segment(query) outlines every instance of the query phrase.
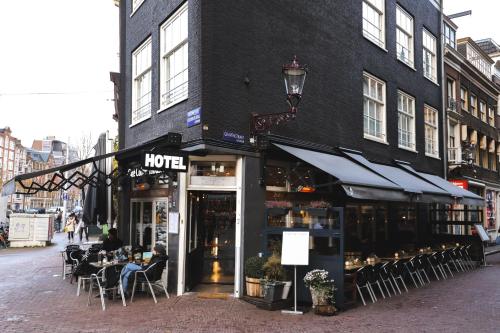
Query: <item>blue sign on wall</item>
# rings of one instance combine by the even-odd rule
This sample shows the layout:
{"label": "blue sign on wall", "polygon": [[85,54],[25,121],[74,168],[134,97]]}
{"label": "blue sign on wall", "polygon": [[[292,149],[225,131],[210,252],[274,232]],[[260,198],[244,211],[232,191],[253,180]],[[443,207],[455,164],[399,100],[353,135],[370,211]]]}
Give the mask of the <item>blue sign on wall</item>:
{"label": "blue sign on wall", "polygon": [[187,127],[191,127],[200,124],[201,120],[201,107],[199,107],[197,108],[192,110],[188,112],[187,113]]}
{"label": "blue sign on wall", "polygon": [[245,139],[244,135],[242,135],[235,133],[227,131],[224,131],[223,134],[223,140],[226,141],[230,142],[243,144],[245,143]]}

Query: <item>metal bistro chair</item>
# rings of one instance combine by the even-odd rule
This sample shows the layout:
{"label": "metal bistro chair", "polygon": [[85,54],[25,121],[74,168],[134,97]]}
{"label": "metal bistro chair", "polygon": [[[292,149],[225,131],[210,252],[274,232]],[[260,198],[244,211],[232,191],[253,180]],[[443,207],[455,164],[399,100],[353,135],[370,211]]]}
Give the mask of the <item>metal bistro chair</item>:
{"label": "metal bistro chair", "polygon": [[[439,262],[441,267],[442,267],[444,272],[446,272],[446,277],[448,274],[449,273],[453,279],[454,276],[448,263],[448,258],[445,254],[445,251],[439,251],[441,252],[437,252],[437,258]],[[445,268],[449,271],[447,273],[446,270],[443,268]]]}
{"label": "metal bistro chair", "polygon": [[462,246],[459,248],[459,252],[460,252],[465,264],[466,264],[470,271],[474,269],[474,266],[471,257],[468,255],[467,246]]}
{"label": "metal bistro chair", "polygon": [[393,261],[388,261],[390,262],[383,263],[379,263],[374,266],[375,271],[378,272],[380,279],[386,290],[389,297],[392,297],[391,293],[387,285],[391,287],[394,296],[395,294],[396,296],[396,290],[394,287],[392,279],[390,273],[390,268],[392,267]]}
{"label": "metal bistro chair", "polygon": [[398,279],[408,293],[408,290],[406,285],[404,281],[404,276],[405,272],[404,261],[402,260],[395,260],[390,267],[390,274],[393,280],[395,285],[398,290],[399,294],[401,294],[401,290],[397,282]]}
{"label": "metal bistro chair", "polygon": [[426,258],[434,274],[434,275],[438,281],[440,280],[439,276],[437,273],[438,271],[441,275],[442,279],[446,279],[446,275],[444,271],[444,269],[441,265],[437,257],[437,252],[433,252],[433,253],[427,256]]}
{"label": "metal bistro chair", "polygon": [[170,298],[166,287],[164,283],[162,278],[162,274],[166,266],[167,260],[163,260],[155,263],[148,267],[147,269],[134,272],[134,282],[130,301],[132,304],[133,300],[137,283],[143,283],[148,284],[150,291],[155,303],[157,303],[157,301],[153,287],[154,286],[162,288],[167,298]]}
{"label": "metal bistro chair", "polygon": [[404,263],[404,265],[408,273],[416,288],[420,288],[416,281],[418,280],[420,286],[423,286],[424,284],[422,277],[421,277],[419,272],[416,267],[416,261],[415,263],[417,256],[413,257],[409,260]]}
{"label": "metal bistro chair", "polygon": [[472,245],[468,244],[470,245],[465,246],[464,249],[465,254],[467,258],[470,262],[472,267],[475,268],[479,267],[478,266],[477,263],[473,260],[469,252],[472,246]]}
{"label": "metal bistro chair", "polygon": [[117,290],[121,297],[124,308],[126,305],[123,288],[120,277],[111,286],[106,282],[104,277],[106,268],[103,268],[96,273],[90,275],[90,284],[89,289],[87,306],[91,306],[91,301],[93,297],[92,293],[94,286],[94,281],[96,281],[99,292],[101,303],[102,309],[104,312],[106,308],[105,297],[105,292],[112,291],[113,293],[113,299],[116,294]]}
{"label": "metal bistro chair", "polygon": [[443,255],[447,261],[448,265],[452,264],[454,268],[457,273],[460,272],[459,265],[458,267],[455,258],[451,249],[446,249],[448,250],[443,251]]}
{"label": "metal bistro chair", "polygon": [[[416,257],[414,264],[424,283],[426,279],[428,284],[431,282],[427,273],[428,266],[428,262],[426,259],[427,255],[425,254],[421,254]],[[425,277],[425,280],[423,280],[423,277]]]}
{"label": "metal bistro chair", "polygon": [[463,272],[470,270],[466,266],[463,259],[462,255],[458,246],[454,248],[450,252],[455,262],[461,270]]}
{"label": "metal bistro chair", "polygon": [[367,266],[363,267],[362,267],[356,271],[356,286],[364,306],[366,306],[366,303],[363,296],[362,289],[365,288],[368,292],[372,301],[374,304],[377,300],[373,290],[369,282],[369,273],[367,267]]}
{"label": "metal bistro chair", "polygon": [[61,252],[63,264],[62,275],[62,280],[66,279],[66,276],[71,275],[75,264],[72,258],[71,257],[71,253],[74,251],[80,251],[80,249],[79,245],[67,245],[65,249]]}

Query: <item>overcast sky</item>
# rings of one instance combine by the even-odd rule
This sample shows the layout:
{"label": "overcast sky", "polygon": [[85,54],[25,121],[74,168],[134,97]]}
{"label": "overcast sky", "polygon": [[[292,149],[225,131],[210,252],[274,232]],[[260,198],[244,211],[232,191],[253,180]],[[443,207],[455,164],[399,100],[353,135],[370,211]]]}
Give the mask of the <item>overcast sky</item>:
{"label": "overcast sky", "polygon": [[[109,79],[109,71],[118,71],[118,8],[114,6],[113,0],[24,0],[20,1],[0,0],[0,41],[2,48],[0,55],[0,127],[10,126],[14,136],[20,138],[25,146],[31,146],[33,139],[53,135],[66,142],[69,136],[72,143],[77,142],[81,136],[91,132],[95,140],[102,131],[110,130],[112,136],[117,133],[117,125],[111,118],[114,111],[112,85]],[[445,0],[445,13],[450,14],[471,9],[473,15],[453,20],[459,26],[458,37],[470,36],[474,39],[492,37],[500,44],[500,26],[497,21],[500,10],[500,0]]]}
{"label": "overcast sky", "polygon": [[113,85],[109,78],[109,71],[119,71],[118,46],[118,9],[111,0],[24,0],[20,1],[0,0],[0,44],[2,48],[0,55],[0,127],[11,126],[12,135],[22,140],[23,145],[30,147],[33,139],[53,135],[64,141],[77,142],[81,136],[91,132],[95,141],[101,132],[108,130],[114,136],[117,132],[117,123],[111,118],[114,112],[113,95]]}

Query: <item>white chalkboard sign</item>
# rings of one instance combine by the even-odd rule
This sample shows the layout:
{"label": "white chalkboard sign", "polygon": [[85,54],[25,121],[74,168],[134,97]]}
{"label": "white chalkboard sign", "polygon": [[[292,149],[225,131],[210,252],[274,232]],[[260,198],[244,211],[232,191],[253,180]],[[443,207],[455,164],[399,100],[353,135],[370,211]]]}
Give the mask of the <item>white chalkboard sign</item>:
{"label": "white chalkboard sign", "polygon": [[285,231],[283,234],[282,246],[281,265],[309,265],[309,232],[304,232],[300,231],[298,232]]}
{"label": "white chalkboard sign", "polygon": [[478,224],[476,224],[474,225],[482,241],[485,242],[490,241],[490,239],[487,233],[484,229],[482,225]]}

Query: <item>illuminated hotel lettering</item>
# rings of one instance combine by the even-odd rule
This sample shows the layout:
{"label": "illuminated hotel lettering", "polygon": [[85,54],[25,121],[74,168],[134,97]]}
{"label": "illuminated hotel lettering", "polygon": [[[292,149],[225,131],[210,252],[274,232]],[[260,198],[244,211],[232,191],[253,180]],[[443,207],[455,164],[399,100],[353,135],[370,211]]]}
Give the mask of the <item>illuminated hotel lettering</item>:
{"label": "illuminated hotel lettering", "polygon": [[186,156],[169,155],[150,153],[144,153],[143,163],[143,167],[147,169],[161,170],[166,171],[170,170],[171,171],[178,171],[183,172],[187,171],[187,167],[185,163],[186,160]]}

